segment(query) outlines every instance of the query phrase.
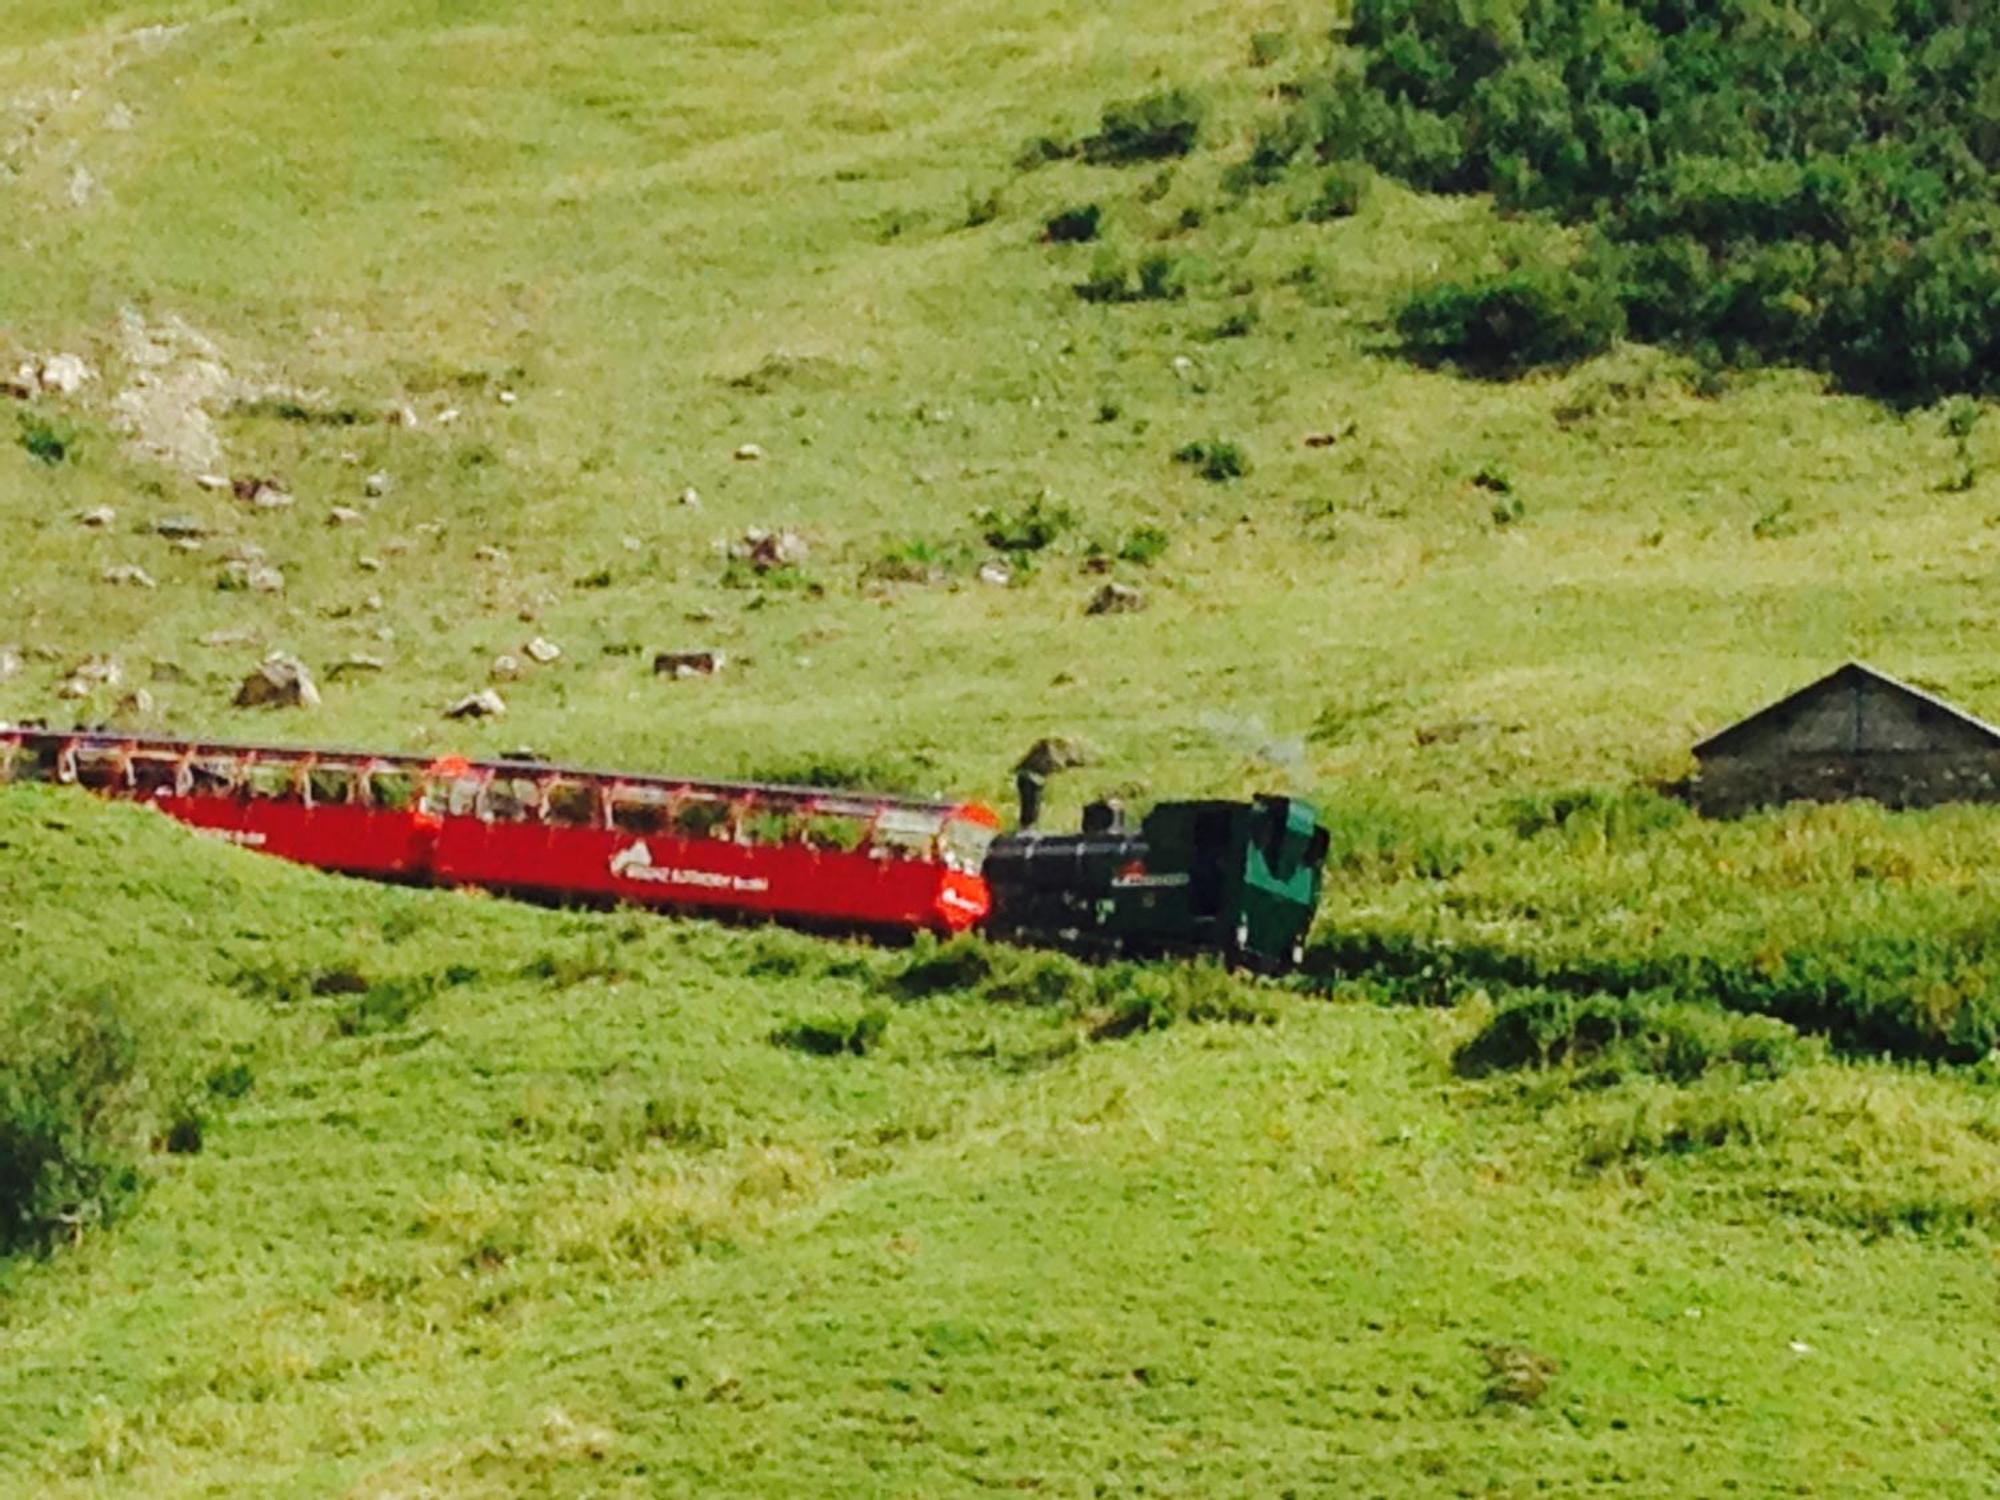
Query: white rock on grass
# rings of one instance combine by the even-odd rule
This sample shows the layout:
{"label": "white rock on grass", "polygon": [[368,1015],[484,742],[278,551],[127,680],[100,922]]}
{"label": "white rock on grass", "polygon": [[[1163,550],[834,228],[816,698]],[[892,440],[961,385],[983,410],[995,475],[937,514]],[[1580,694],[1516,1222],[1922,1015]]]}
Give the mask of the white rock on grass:
{"label": "white rock on grass", "polygon": [[104,583],[153,589],[157,586],[155,581],[145,569],[135,564],[121,564],[108,567],[101,576]]}
{"label": "white rock on grass", "polygon": [[316,707],[321,702],[320,695],[308,669],[297,657],[282,652],[271,654],[243,680],[233,700],[237,707]]}
{"label": "white rock on grass", "polygon": [[86,528],[97,529],[104,529],[115,523],[116,511],[108,505],[101,505],[88,509],[78,515],[78,522]]}
{"label": "white rock on grass", "polygon": [[548,664],[558,659],[561,655],[561,648],[554,643],[542,637],[536,637],[528,642],[524,648],[526,655],[539,664]]}
{"label": "white rock on grass", "polygon": [[496,717],[506,714],[506,703],[494,689],[488,688],[461,698],[445,709],[444,716],[453,719]]}
{"label": "white rock on grass", "polygon": [[747,442],[738,446],[734,451],[733,457],[738,461],[745,462],[754,462],[762,460],[765,456],[765,451],[759,443]]}

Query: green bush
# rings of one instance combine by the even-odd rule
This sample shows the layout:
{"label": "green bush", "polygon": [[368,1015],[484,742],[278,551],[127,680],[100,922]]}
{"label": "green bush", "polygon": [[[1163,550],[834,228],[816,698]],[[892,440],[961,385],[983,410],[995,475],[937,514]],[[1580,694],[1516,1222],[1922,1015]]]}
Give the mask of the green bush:
{"label": "green bush", "polygon": [[199,1148],[198,1124],[191,1135],[181,1122],[194,1119],[191,1089],[179,1078],[173,1034],[164,1019],[153,1023],[113,992],[16,1001],[7,1008],[7,1034],[0,1046],[0,1252],[40,1248],[113,1217],[139,1186],[139,1158],[153,1140],[165,1137],[170,1145]]}
{"label": "green bush", "polygon": [[1109,106],[1103,113],[1099,133],[1082,142],[1083,157],[1091,163],[1121,165],[1185,156],[1197,145],[1206,114],[1205,100],[1185,88],[1173,88]]}
{"label": "green bush", "polygon": [[77,433],[70,426],[41,417],[24,415],[20,421],[19,445],[34,459],[53,467],[74,456],[77,449]]}
{"label": "green bush", "polygon": [[886,1034],[890,1018],[887,1011],[870,1009],[853,1016],[834,1016],[798,1020],[771,1033],[770,1040],[775,1045],[817,1056],[864,1056],[879,1046]]}
{"label": "green bush", "polygon": [[1568,365],[1605,352],[1625,331],[1622,305],[1604,286],[1566,269],[1533,268],[1470,284],[1447,283],[1413,293],[1398,310],[1396,325],[1406,350],[1418,361],[1453,364],[1468,373],[1489,377],[1514,375],[1531,368]]}
{"label": "green bush", "polygon": [[1174,461],[1194,468],[1205,480],[1218,483],[1240,478],[1249,471],[1249,461],[1243,450],[1234,442],[1217,438],[1192,441],[1175,452]]}
{"label": "green bush", "polygon": [[1102,214],[1101,207],[1094,202],[1060,211],[1045,221],[1043,238],[1050,243],[1084,243],[1097,240]]}
{"label": "green bush", "polygon": [[1804,1055],[1805,1045],[1793,1027],[1767,1016],[1732,1014],[1710,1005],[1657,995],[1578,995],[1542,990],[1510,998],[1453,1060],[1462,1075],[1477,1077],[1503,1071],[1564,1067],[1592,1083],[1610,1083],[1630,1076],[1657,1077],[1684,1084],[1719,1068],[1730,1067],[1751,1076],[1772,1077],[1787,1070]]}
{"label": "green bush", "polygon": [[1290,109],[1265,127],[1230,179],[1239,186],[1274,180],[1298,162],[1356,158],[1426,191],[1495,193],[1502,206],[1589,227],[1598,242],[1585,264],[1547,277],[1572,289],[1499,284],[1440,288],[1413,302],[1412,352],[1503,375],[1576,358],[1617,335],[1600,302],[1615,302],[1635,337],[1713,352],[1728,363],[1798,362],[1828,371],[1846,386],[1902,402],[2000,390],[2000,112],[1992,58],[2000,54],[2000,13],[1989,6],[1941,9],[1931,0],[1801,0],[1789,7],[1617,0],[1587,7],[1431,0],[1357,0],[1346,42],[1332,64],[1294,89]]}
{"label": "green bush", "polygon": [[1017,512],[991,508],[979,512],[977,519],[986,543],[997,550],[1016,553],[1029,553],[1041,551],[1075,528],[1079,519],[1069,506],[1039,496]]}

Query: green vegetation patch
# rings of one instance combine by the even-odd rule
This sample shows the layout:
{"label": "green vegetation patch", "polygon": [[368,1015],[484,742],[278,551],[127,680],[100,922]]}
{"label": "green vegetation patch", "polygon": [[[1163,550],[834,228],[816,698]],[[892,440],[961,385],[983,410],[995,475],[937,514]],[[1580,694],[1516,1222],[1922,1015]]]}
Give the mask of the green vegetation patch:
{"label": "green vegetation patch", "polygon": [[1414,351],[1494,371],[1561,363],[1598,349],[1624,325],[1639,339],[1681,345],[1727,363],[1789,362],[1827,370],[1853,390],[1921,403],[1955,391],[2000,391],[2000,183],[2000,21],[1980,9],[1901,0],[1862,7],[1834,0],[1699,7],[1635,0],[1588,6],[1413,0],[1357,0],[1343,51],[1304,83],[1300,102],[1263,136],[1246,166],[1252,179],[1276,175],[1295,159],[1361,158],[1417,187],[1440,192],[1493,192],[1504,209],[1540,212],[1585,229],[1585,254],[1570,267],[1451,280],[1419,293],[1403,311],[1402,328]]}

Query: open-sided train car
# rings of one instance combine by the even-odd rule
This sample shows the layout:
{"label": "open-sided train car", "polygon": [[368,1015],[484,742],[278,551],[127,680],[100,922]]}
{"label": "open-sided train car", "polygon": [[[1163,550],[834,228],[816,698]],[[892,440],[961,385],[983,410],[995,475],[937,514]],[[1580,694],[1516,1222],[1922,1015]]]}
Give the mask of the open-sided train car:
{"label": "open-sided train car", "polygon": [[146,802],[205,834],[324,869],[388,880],[479,887],[545,899],[633,903],[775,919],[833,928],[957,933],[981,921],[990,904],[980,866],[998,819],[982,804],[594,771],[529,761],[490,762],[180,741],[102,732],[0,729],[0,780],[25,777],[77,784],[104,795]]}

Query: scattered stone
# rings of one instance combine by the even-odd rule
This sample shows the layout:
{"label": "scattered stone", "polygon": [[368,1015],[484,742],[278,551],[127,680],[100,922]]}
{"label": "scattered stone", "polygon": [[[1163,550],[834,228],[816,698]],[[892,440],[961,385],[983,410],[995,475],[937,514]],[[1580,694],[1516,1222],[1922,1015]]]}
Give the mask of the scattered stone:
{"label": "scattered stone", "polygon": [[713,623],[718,617],[716,611],[710,608],[702,607],[685,612],[683,617],[686,622],[694,624],[700,624]]}
{"label": "scattered stone", "polygon": [[391,555],[402,555],[410,550],[411,544],[407,539],[398,537],[388,539],[382,546],[382,552]]}
{"label": "scattered stone", "polygon": [[93,656],[86,659],[73,668],[70,675],[73,679],[94,685],[114,687],[123,681],[122,667],[115,658],[107,656]]}
{"label": "scattered stone", "polygon": [[1089,615],[1099,615],[1135,612],[1145,608],[1146,597],[1138,590],[1127,585],[1109,581],[1092,598],[1086,610]]}
{"label": "scattered stone", "polygon": [[478,718],[505,715],[506,705],[497,692],[489,687],[460,699],[445,710],[444,716],[453,719]]}
{"label": "scattered stone", "polygon": [[385,658],[365,653],[356,653],[336,664],[328,671],[329,681],[337,681],[346,676],[362,673],[374,673],[386,670],[387,664]]}
{"label": "scattered stone", "polygon": [[114,709],[115,716],[125,719],[145,719],[153,715],[155,708],[155,699],[148,689],[141,687],[123,696]]}
{"label": "scattered stone", "polygon": [[60,684],[56,690],[57,696],[66,700],[76,700],[88,697],[93,690],[93,686],[78,678],[71,677]]}
{"label": "scattered stone", "polygon": [[536,637],[528,642],[524,648],[525,652],[531,659],[540,664],[548,664],[558,659],[561,655],[561,648],[554,643],[542,637]]}
{"label": "scattered stone", "polygon": [[496,657],[490,669],[490,674],[495,681],[516,681],[522,674],[522,664],[518,657],[504,653]]}
{"label": "scattered stone", "polygon": [[233,490],[233,482],[227,477],[214,474],[201,474],[196,476],[194,482],[202,490],[213,493]]}
{"label": "scattered stone", "polygon": [[734,450],[733,456],[737,461],[748,462],[753,462],[761,460],[765,457],[765,451],[758,443],[748,442],[741,445]]}
{"label": "scattered stone", "polygon": [[1115,561],[1106,555],[1100,553],[1086,557],[1081,566],[1081,571],[1087,575],[1103,575],[1112,571]]}
{"label": "scattered stone", "polygon": [[446,426],[454,424],[460,420],[462,414],[458,408],[446,408],[438,414],[436,421],[441,426]]}
{"label": "scattered stone", "polygon": [[1488,1369],[1487,1400],[1492,1403],[1531,1406],[1539,1402],[1562,1367],[1557,1360],[1528,1348],[1515,1345],[1486,1345],[1482,1350]]}
{"label": "scattered stone", "polygon": [[371,593],[362,600],[362,609],[367,612],[381,612],[385,607],[383,597],[378,593]]}
{"label": "scattered stone", "polygon": [[1319,449],[1331,447],[1355,434],[1358,429],[1358,423],[1350,420],[1336,430],[1308,433],[1303,440],[1303,445],[1308,448]]}
{"label": "scattered stone", "polygon": [[516,404],[518,400],[517,394],[510,390],[503,390],[498,393],[497,398],[499,404],[510,407]]}
{"label": "scattered stone", "polygon": [[1036,741],[1017,763],[1015,769],[1046,777],[1070,769],[1089,766],[1095,762],[1095,754],[1086,743],[1073,737],[1053,736]]}
{"label": "scattered stone", "polygon": [[100,505],[80,513],[78,517],[79,524],[92,529],[106,529],[116,521],[116,511],[110,506]]}
{"label": "scattered stone", "polygon": [[1184,379],[1192,376],[1195,370],[1195,363],[1192,358],[1186,355],[1177,355],[1172,359],[1171,366],[1175,374]]}
{"label": "scattered stone", "polygon": [[405,403],[390,406],[384,413],[384,420],[388,425],[416,429],[420,424],[419,417],[413,407]]}
{"label": "scattered stone", "polygon": [[656,675],[678,679],[713,676],[721,672],[726,662],[726,654],[715,648],[661,652],[655,655],[654,670]]}
{"label": "scattered stone", "polygon": [[155,581],[146,570],[135,564],[121,564],[108,567],[101,576],[103,582],[115,585],[127,585],[150,589],[157,587]]}
{"label": "scattered stone", "polygon": [[199,540],[208,535],[206,525],[197,519],[186,517],[167,517],[156,522],[153,529],[157,535],[170,540]]}
{"label": "scattered stone", "polygon": [[23,364],[17,373],[17,383],[25,386],[33,393],[58,395],[66,397],[76,395],[86,383],[95,378],[91,367],[79,356],[65,352],[40,357]]}
{"label": "scattered stone", "polygon": [[365,520],[365,513],[353,507],[336,505],[329,510],[327,525],[335,527],[357,524]]}
{"label": "scattered stone", "polygon": [[809,545],[800,533],[787,529],[773,531],[763,528],[751,528],[745,532],[741,540],[729,549],[731,556],[748,561],[757,572],[764,573],[783,567],[796,567],[803,564],[809,554]]}
{"label": "scattered stone", "polygon": [[381,571],[383,567],[382,561],[376,557],[364,555],[357,558],[356,565],[360,571],[372,573]]}
{"label": "scattered stone", "polygon": [[996,561],[988,561],[980,566],[977,572],[978,580],[982,583],[999,587],[1010,585],[1013,576],[1011,570],[1006,564]]}
{"label": "scattered stone", "polygon": [[506,560],[506,554],[503,549],[490,544],[477,547],[473,554],[474,561],[485,562],[498,562]]}
{"label": "scattered stone", "polygon": [[267,555],[265,549],[258,544],[246,541],[240,541],[232,545],[226,556],[229,560],[247,563],[258,563],[266,560]]}
{"label": "scattered stone", "polygon": [[377,471],[369,475],[364,482],[364,493],[371,498],[381,498],[387,495],[393,487],[392,477],[386,471]]}
{"label": "scattered stone", "polygon": [[181,537],[173,540],[170,544],[174,550],[186,553],[193,553],[202,550],[204,543],[202,538],[196,537]]}
{"label": "scattered stone", "polygon": [[701,498],[697,490],[690,486],[683,489],[678,496],[678,502],[681,506],[689,508],[699,508],[701,504]]}
{"label": "scattered stone", "polygon": [[5,681],[19,675],[23,668],[23,660],[18,648],[11,646],[0,646],[0,681]]}
{"label": "scattered stone", "polygon": [[294,504],[294,498],[278,479],[267,477],[251,476],[232,480],[231,490],[237,499],[257,509],[266,510],[285,508]]}
{"label": "scattered stone", "polygon": [[267,563],[235,559],[225,562],[217,587],[227,590],[244,590],[275,593],[284,590],[286,579],[281,570]]}
{"label": "scattered stone", "polygon": [[621,537],[621,547],[628,552],[636,553],[642,550],[643,544],[638,537],[629,535]]}
{"label": "scattered stone", "polygon": [[272,653],[244,679],[233,700],[236,707],[317,707],[322,700],[307,668],[297,657],[284,653]]}

